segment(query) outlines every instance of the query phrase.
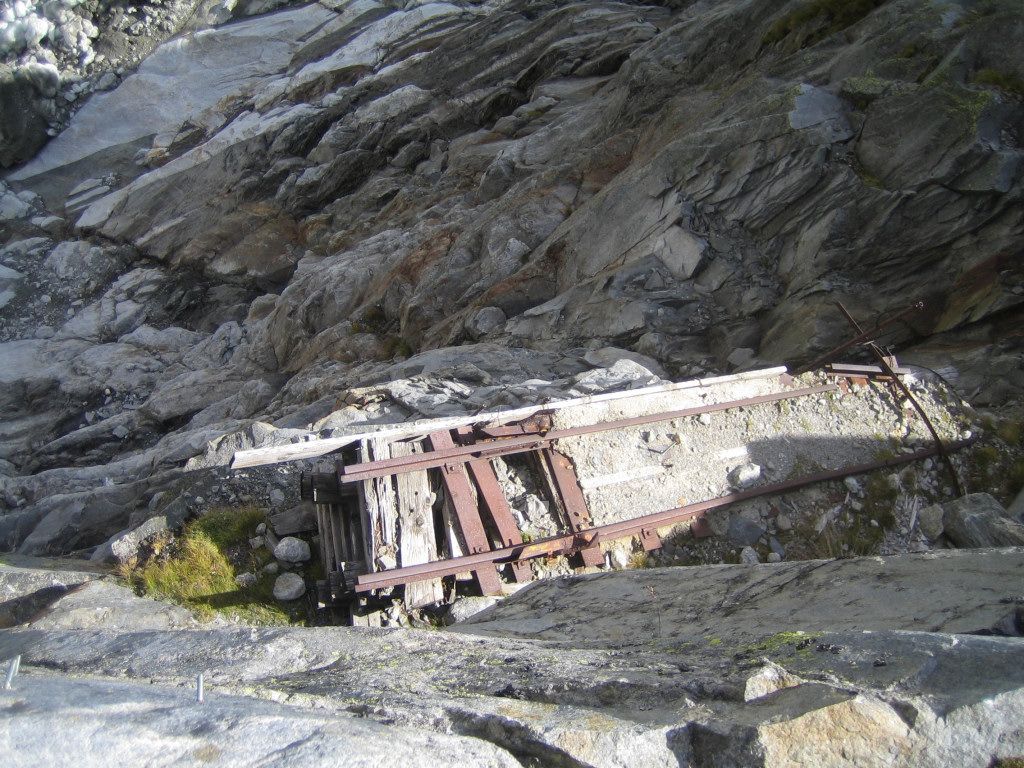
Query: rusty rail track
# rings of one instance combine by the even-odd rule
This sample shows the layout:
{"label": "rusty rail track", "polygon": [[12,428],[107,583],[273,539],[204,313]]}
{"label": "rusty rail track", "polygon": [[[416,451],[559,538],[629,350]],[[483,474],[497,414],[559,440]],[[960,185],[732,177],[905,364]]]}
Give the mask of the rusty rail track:
{"label": "rusty rail track", "polygon": [[[730,494],[633,519],[577,531],[532,542],[449,559],[357,576],[355,587],[357,593],[448,576],[489,565],[497,566],[538,557],[566,554],[596,546],[599,542],[633,536],[642,536],[659,528],[690,520],[709,510],[764,496],[791,491],[819,483],[910,463],[937,455],[940,451],[934,446],[893,458],[850,466]],[[949,444],[948,449],[959,450],[973,443],[974,438]]]}
{"label": "rusty rail track", "polygon": [[502,438],[436,450],[412,456],[357,463],[342,468],[339,473],[340,483],[352,483],[402,473],[443,467],[452,461],[463,462],[472,459],[490,458],[548,448],[557,440],[634,426],[638,426],[709,413],[838,391],[836,384],[827,384],[701,406],[621,419],[548,432],[531,436]]}

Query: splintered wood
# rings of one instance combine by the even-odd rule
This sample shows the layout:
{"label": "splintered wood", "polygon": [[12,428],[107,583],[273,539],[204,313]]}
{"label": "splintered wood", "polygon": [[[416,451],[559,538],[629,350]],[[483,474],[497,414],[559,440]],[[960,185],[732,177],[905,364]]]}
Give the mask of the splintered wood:
{"label": "splintered wood", "polygon": [[[435,496],[431,489],[427,471],[418,471],[399,474],[393,477],[398,502],[397,547],[401,567],[434,561],[439,558],[433,519],[433,504]],[[440,579],[417,582],[406,586],[405,601],[409,607],[419,607],[443,600],[443,591]],[[423,452],[423,448],[418,441],[391,443],[391,456],[396,458]]]}

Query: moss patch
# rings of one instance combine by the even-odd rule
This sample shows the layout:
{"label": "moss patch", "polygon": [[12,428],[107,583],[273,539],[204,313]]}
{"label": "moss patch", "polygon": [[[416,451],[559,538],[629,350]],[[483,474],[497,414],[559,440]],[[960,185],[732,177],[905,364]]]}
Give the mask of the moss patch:
{"label": "moss patch", "polygon": [[[249,547],[248,539],[265,517],[264,510],[252,507],[238,508],[219,508],[186,525],[182,533],[162,546],[155,546],[153,556],[135,569],[123,574],[138,593],[182,604],[203,619],[210,619],[217,613],[247,623],[263,625],[285,625],[300,617],[286,611],[271,596],[275,577],[260,570],[271,557],[266,550],[255,552]],[[260,577],[251,587],[239,587],[234,578],[242,572],[256,572]]]}
{"label": "moss patch", "polygon": [[768,45],[781,41],[792,33],[805,28],[813,28],[813,32],[802,42],[802,47],[812,44],[852,25],[886,2],[886,0],[810,0],[789,13],[776,20],[762,38],[762,43]]}
{"label": "moss patch", "polygon": [[1024,98],[1024,79],[1014,74],[990,68],[980,70],[974,74],[973,82],[980,85],[992,86],[1018,98]]}

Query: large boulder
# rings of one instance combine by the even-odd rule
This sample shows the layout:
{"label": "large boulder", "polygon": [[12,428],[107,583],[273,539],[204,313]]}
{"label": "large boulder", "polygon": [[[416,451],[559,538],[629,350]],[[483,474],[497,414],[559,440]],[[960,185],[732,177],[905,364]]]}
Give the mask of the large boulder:
{"label": "large boulder", "polygon": [[971,548],[1011,546],[1024,546],[1024,525],[1011,518],[999,502],[987,493],[977,493],[964,496],[943,505],[943,526],[946,537],[958,547]]}

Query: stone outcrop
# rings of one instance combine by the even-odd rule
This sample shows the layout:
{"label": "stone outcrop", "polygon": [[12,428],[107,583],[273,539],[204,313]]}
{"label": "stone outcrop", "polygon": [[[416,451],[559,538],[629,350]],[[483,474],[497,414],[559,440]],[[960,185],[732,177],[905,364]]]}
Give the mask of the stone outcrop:
{"label": "stone outcrop", "polygon": [[[22,673],[0,702],[21,701],[0,724],[0,741],[11,755],[48,754],[46,731],[59,723],[67,743],[76,743],[103,721],[105,737],[133,745],[131,756],[189,754],[236,755],[243,734],[253,753],[303,765],[311,754],[360,753],[368,766],[429,759],[436,764],[509,765],[534,763],[582,766],[945,766],[985,766],[1024,752],[1019,726],[1024,709],[1021,638],[986,634],[1002,613],[1014,611],[1024,550],[1014,549],[796,564],[665,569],[578,577],[537,583],[446,631],[319,628],[139,629],[128,615],[114,616],[102,629],[73,629],[77,613],[65,613],[62,626],[31,624],[0,636],[0,658],[22,654]],[[195,674],[205,675],[206,703],[194,703]],[[230,729],[194,729],[224,716],[237,725]],[[152,744],[133,740],[143,728]],[[44,622],[62,616],[59,603]]]}
{"label": "stone outcrop", "polygon": [[1024,546],[1024,524],[1013,519],[1007,511],[993,498],[988,494],[972,494],[943,504],[943,532],[956,546],[964,547]]}

